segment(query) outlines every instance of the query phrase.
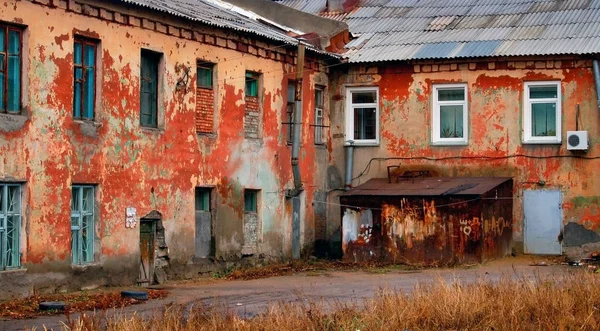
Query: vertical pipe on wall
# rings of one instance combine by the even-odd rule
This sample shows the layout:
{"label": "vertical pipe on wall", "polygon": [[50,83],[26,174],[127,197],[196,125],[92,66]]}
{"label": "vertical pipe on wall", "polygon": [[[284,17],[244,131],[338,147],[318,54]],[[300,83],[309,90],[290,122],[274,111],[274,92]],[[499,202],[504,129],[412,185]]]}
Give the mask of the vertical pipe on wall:
{"label": "vertical pipe on wall", "polygon": [[593,69],[595,81],[597,97],[597,103],[599,110],[600,108],[600,67],[599,60],[594,60],[593,63]]}
{"label": "vertical pipe on wall", "polygon": [[346,147],[346,157],[345,178],[345,190],[349,190],[352,186],[353,161],[353,157],[354,151],[353,141],[348,141],[348,145],[344,146]]}
{"label": "vertical pipe on wall", "polygon": [[296,74],[295,103],[295,107],[293,117],[293,122],[292,126],[293,130],[291,163],[293,175],[294,187],[290,195],[296,197],[302,189],[301,173],[299,166],[299,155],[301,139],[302,109],[302,86],[304,62],[305,47],[302,43],[298,45]]}

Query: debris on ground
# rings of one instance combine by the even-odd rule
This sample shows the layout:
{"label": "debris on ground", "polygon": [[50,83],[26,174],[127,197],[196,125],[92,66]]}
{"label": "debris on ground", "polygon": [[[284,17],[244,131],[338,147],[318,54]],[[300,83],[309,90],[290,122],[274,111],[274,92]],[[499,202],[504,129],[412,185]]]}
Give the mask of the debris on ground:
{"label": "debris on ground", "polygon": [[[15,319],[25,319],[43,315],[52,315],[77,312],[89,310],[104,310],[114,308],[120,308],[141,302],[135,299],[122,297],[120,291],[115,289],[99,292],[80,292],[60,294],[50,294],[36,295],[22,299],[16,299],[0,302],[0,318]],[[40,304],[46,302],[59,302],[64,303],[65,310],[46,310],[40,309]],[[163,290],[150,290],[146,290],[149,299],[155,299],[167,297],[168,292]]]}

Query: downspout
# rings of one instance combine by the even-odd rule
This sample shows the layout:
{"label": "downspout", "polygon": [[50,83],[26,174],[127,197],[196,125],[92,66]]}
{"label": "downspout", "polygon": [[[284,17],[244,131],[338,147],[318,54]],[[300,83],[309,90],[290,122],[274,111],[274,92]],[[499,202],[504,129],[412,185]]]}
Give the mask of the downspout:
{"label": "downspout", "polygon": [[352,185],[353,163],[354,145],[354,141],[350,140],[346,146],[346,151],[345,184],[345,190],[347,190],[351,189]]}
{"label": "downspout", "polygon": [[593,69],[595,81],[597,97],[597,104],[599,111],[600,109],[600,65],[598,60],[594,60],[593,63]]}
{"label": "downspout", "polygon": [[302,86],[304,63],[305,46],[303,44],[299,44],[297,54],[296,80],[295,95],[295,104],[292,127],[293,127],[292,148],[291,164],[293,176],[294,188],[288,192],[288,196],[293,197],[298,196],[303,189],[302,185],[300,168],[299,167],[299,156],[301,139],[302,109]]}

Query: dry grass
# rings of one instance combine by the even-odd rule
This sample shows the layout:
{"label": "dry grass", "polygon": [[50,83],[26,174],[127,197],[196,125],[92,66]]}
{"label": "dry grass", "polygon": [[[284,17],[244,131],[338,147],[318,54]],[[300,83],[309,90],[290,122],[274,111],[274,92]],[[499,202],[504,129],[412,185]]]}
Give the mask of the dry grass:
{"label": "dry grass", "polygon": [[503,279],[497,282],[482,280],[471,284],[447,283],[441,280],[432,284],[418,286],[411,294],[406,294],[382,290],[372,299],[359,306],[338,303],[331,307],[324,303],[275,304],[268,312],[250,319],[243,319],[230,312],[196,308],[188,309],[175,305],[167,307],[148,319],[138,316],[114,317],[101,321],[95,321],[93,316],[70,322],[68,326],[73,330],[98,330],[100,325],[109,331],[176,330],[377,330],[578,330],[600,330],[600,277],[596,274],[580,272],[563,278],[551,280]]}

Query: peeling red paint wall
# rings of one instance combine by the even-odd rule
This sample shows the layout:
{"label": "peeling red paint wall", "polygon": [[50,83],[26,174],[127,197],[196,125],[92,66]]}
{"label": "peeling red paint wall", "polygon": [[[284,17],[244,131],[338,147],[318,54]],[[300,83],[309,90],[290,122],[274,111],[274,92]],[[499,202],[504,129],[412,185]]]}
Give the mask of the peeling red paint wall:
{"label": "peeling red paint wall", "polygon": [[[2,115],[5,121],[23,121],[15,130],[0,125],[0,180],[15,179],[24,183],[23,207],[22,264],[37,272],[56,270],[70,273],[71,237],[71,184],[96,184],[96,235],[99,241],[95,265],[103,270],[129,268],[135,273],[139,257],[139,228],[125,228],[126,207],[136,207],[138,218],[154,210],[161,211],[172,264],[186,265],[193,258],[195,225],[194,210],[194,189],[201,186],[214,188],[216,255],[227,260],[239,258],[243,241],[243,189],[248,188],[261,189],[259,245],[257,252],[270,259],[291,256],[291,229],[290,200],[285,198],[285,190],[292,187],[291,154],[284,137],[285,83],[289,74],[294,72],[295,53],[270,44],[205,26],[192,29],[179,27],[182,23],[162,16],[98,2],[99,7],[70,2],[68,12],[64,0],[56,7],[25,1],[9,1],[0,14],[1,21],[25,24],[23,82],[25,112],[18,116]],[[73,92],[73,37],[82,34],[99,40],[96,118],[94,122],[77,121],[72,118]],[[214,116],[214,135],[196,135],[196,76],[192,75],[186,88],[176,87],[183,78],[182,65],[194,72],[197,59],[215,63],[216,106]],[[159,128],[153,129],[140,127],[139,113],[140,103],[139,84],[141,48],[163,53],[160,71],[163,83],[159,88]],[[313,191],[325,191],[324,182],[316,173],[317,163],[327,164],[327,155],[316,150],[307,124],[303,129],[303,143],[300,163],[305,191],[301,197],[304,210],[302,243],[308,246],[312,240]],[[244,98],[245,74],[246,70],[261,73],[261,139],[244,139],[244,114],[247,107]],[[305,74],[303,118],[313,121],[313,88],[315,79],[321,84],[328,85],[321,57],[308,55]],[[235,42],[249,46],[241,52]]]}
{"label": "peeling red paint wall", "polygon": [[[387,177],[387,165],[399,165],[401,170],[428,170],[441,176],[509,176],[514,178],[514,238],[518,243],[523,241],[523,210],[522,191],[529,189],[559,189],[563,197],[563,223],[576,222],[594,231],[600,230],[598,207],[594,203],[600,195],[600,182],[595,174],[600,164],[600,159],[581,159],[576,156],[595,157],[600,156],[600,115],[597,108],[591,60],[583,58],[556,57],[552,58],[518,58],[502,60],[458,61],[427,61],[411,63],[387,63],[379,65],[354,64],[331,74],[332,97],[332,163],[343,173],[345,161],[344,145],[345,101],[345,86],[379,86],[379,94],[381,142],[379,146],[354,148],[353,186],[363,183],[370,178]],[[559,80],[562,93],[562,145],[526,145],[522,143],[524,82],[539,80]],[[432,85],[438,83],[458,83],[466,83],[468,88],[469,140],[467,146],[435,146],[431,144]],[[590,148],[585,154],[567,151],[566,133],[576,129],[576,114],[578,106],[580,110],[579,130],[588,130],[590,139]],[[334,222],[335,207],[329,207],[330,222]],[[537,158],[522,157],[518,155],[531,155]],[[333,195],[329,201],[337,200]],[[568,157],[554,157],[561,154]],[[371,161],[374,157],[383,159]]]}

